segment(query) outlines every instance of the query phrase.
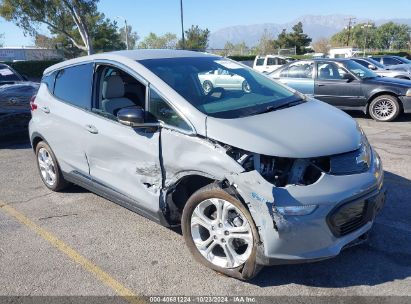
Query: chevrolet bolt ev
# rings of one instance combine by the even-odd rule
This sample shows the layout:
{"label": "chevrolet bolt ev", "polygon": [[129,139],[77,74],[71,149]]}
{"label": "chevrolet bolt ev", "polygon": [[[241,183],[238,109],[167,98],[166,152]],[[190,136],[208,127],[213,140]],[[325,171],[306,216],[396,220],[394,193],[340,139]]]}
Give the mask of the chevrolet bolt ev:
{"label": "chevrolet bolt ev", "polygon": [[[305,96],[249,68],[222,57],[196,52],[168,50],[138,50],[100,54],[74,59],[54,65],[45,71],[38,93],[31,103],[32,118],[28,127],[41,178],[49,190],[60,191],[71,183],[79,185],[167,227],[181,225],[186,245],[196,260],[221,273],[243,280],[253,278],[264,265],[305,262],[335,257],[344,249],[364,240],[385,200],[381,161],[358,124],[345,113],[327,104]],[[228,89],[217,84],[205,91],[200,79],[203,74],[220,69],[247,82],[247,89]]]}

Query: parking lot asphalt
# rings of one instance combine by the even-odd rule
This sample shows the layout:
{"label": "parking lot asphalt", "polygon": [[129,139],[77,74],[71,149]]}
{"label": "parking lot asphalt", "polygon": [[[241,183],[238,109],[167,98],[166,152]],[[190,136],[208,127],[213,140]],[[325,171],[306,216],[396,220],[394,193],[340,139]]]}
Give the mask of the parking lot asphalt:
{"label": "parking lot asphalt", "polygon": [[61,193],[53,193],[43,186],[36,168],[34,155],[29,143],[2,144],[0,151],[0,236],[0,296],[49,295],[113,295],[130,292],[135,295],[151,296],[156,295],[199,295],[206,296],[215,295],[274,296],[359,295],[404,295],[411,296],[411,116],[403,116],[399,122],[378,123],[360,115],[355,115],[358,121],[383,160],[388,195],[386,205],[377,219],[367,243],[345,250],[336,258],[309,264],[265,267],[256,278],[249,282],[243,282],[220,275],[194,261],[184,243],[183,237],[179,233],[161,226],[81,188],[74,186]]}

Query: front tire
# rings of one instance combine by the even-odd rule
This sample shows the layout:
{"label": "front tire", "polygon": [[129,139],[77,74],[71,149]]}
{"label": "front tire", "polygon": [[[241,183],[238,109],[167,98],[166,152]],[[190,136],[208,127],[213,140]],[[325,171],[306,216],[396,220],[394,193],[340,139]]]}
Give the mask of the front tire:
{"label": "front tire", "polygon": [[64,178],[59,167],[57,160],[49,145],[43,141],[42,141],[37,144],[35,151],[38,169],[42,180],[46,187],[53,191],[59,191],[65,188],[68,184]]}
{"label": "front tire", "polygon": [[381,122],[387,122],[395,120],[398,116],[400,112],[400,106],[397,98],[393,96],[389,95],[381,95],[372,100],[369,106],[369,112],[371,117],[375,120]]}
{"label": "front tire", "polygon": [[252,279],[262,267],[256,263],[256,258],[258,239],[258,233],[252,218],[246,207],[237,199],[218,186],[214,184],[203,187],[191,196],[184,207],[182,218],[182,229],[185,241],[190,251],[196,260],[208,267],[220,273],[243,280]]}

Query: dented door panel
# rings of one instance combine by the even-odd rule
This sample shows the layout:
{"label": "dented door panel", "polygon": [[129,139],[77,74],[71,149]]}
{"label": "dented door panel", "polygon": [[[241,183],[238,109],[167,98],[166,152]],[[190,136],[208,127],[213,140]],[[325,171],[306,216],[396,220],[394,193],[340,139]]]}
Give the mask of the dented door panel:
{"label": "dented door panel", "polygon": [[226,150],[222,146],[207,139],[195,136],[191,136],[172,130],[164,128],[161,132],[162,152],[162,156],[165,180],[165,185],[169,186],[176,182],[183,176],[196,173],[202,175],[218,180],[223,180],[227,174],[244,171],[243,168],[226,154]]}
{"label": "dented door panel", "polygon": [[104,118],[98,117],[92,121],[99,133],[89,135],[89,143],[87,147],[87,153],[90,169],[90,174],[93,180],[111,188],[116,191],[125,195],[140,204],[144,208],[157,213],[159,206],[159,199],[161,184],[161,172],[159,158],[159,131],[147,132],[147,129],[135,129]]}

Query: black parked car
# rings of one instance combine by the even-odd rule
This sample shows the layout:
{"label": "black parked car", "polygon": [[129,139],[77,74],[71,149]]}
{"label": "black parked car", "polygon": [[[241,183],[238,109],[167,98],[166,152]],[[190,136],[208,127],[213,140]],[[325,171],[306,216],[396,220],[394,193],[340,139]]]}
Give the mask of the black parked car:
{"label": "black parked car", "polygon": [[11,135],[21,133],[27,131],[28,123],[31,117],[30,110],[30,100],[32,96],[36,94],[39,86],[38,83],[27,81],[28,80],[6,64],[0,64],[0,138]]}
{"label": "black parked car", "polygon": [[269,74],[269,76],[303,93],[314,97],[344,110],[360,110],[371,115],[372,118],[378,121],[392,121],[402,112],[411,113],[411,81],[407,80],[383,77],[379,76],[372,71],[349,59],[314,59],[312,60],[306,60],[290,63]]}

